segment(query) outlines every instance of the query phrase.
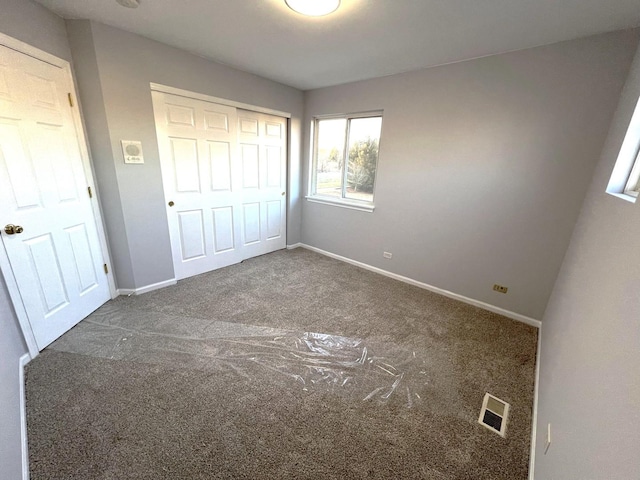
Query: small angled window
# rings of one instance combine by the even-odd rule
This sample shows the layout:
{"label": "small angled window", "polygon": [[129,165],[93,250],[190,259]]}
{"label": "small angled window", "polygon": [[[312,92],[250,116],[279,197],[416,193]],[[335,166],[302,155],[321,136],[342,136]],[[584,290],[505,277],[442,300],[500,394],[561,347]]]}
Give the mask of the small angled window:
{"label": "small angled window", "polygon": [[606,190],[607,193],[627,201],[635,203],[639,195],[640,189],[640,100],[638,100],[636,105],[621,146],[611,175]]}
{"label": "small angled window", "polygon": [[635,158],[633,166],[630,173],[626,184],[623,193],[637,198],[640,190],[640,147],[639,151]]}

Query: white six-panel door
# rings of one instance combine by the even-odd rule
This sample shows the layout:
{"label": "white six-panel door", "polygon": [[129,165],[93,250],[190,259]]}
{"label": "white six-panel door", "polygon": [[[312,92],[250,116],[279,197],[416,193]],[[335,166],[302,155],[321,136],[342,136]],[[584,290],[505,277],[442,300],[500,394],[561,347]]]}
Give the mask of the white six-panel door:
{"label": "white six-panel door", "polygon": [[[71,79],[67,70],[0,46],[0,234],[20,296],[38,347],[42,349],[105,302],[110,299],[108,280],[103,268],[104,261],[91,201],[87,190],[88,184],[68,97],[71,87]],[[12,234],[10,224],[15,226]]]}
{"label": "white six-panel door", "polygon": [[238,130],[239,154],[238,163],[240,164],[242,180],[240,194],[242,205],[242,248],[244,252],[244,259],[272,252],[286,247],[286,189],[286,119],[280,117],[238,109]]}
{"label": "white six-panel door", "polygon": [[254,256],[285,248],[286,185],[286,119],[238,109],[234,107],[155,91],[152,92],[175,274],[180,279],[233,264]]}

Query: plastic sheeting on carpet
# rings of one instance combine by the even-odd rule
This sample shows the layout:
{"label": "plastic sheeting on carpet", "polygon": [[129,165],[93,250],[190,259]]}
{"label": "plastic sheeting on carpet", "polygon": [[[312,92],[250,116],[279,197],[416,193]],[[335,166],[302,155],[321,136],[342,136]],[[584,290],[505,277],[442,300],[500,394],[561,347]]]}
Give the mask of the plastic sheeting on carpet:
{"label": "plastic sheeting on carpet", "polygon": [[197,335],[183,335],[130,327],[115,323],[106,316],[107,323],[87,319],[51,346],[55,350],[106,358],[167,364],[189,368],[232,369],[238,374],[257,382],[269,375],[280,375],[290,378],[292,387],[308,392],[328,392],[364,401],[385,404],[393,400],[411,408],[422,402],[425,389],[429,387],[428,360],[416,352],[390,343],[373,346],[360,339],[313,332],[294,332],[223,322],[211,322]]}

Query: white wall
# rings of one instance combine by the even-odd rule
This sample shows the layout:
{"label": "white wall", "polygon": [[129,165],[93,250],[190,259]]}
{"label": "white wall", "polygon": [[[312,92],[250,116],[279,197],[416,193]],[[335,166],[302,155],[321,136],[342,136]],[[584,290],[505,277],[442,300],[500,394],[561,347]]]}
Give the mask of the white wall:
{"label": "white wall", "polygon": [[[542,335],[541,368],[535,471],[535,478],[564,480],[615,479],[626,480],[640,477],[640,206],[606,194],[605,190],[635,105],[640,95],[640,50],[638,50],[598,165],[544,317]],[[547,423],[552,423],[552,445],[544,454]]]}
{"label": "white wall", "polygon": [[[22,444],[20,424],[20,399],[19,358],[28,352],[15,313],[8,295],[4,279],[0,275],[0,480],[14,480],[22,478]],[[71,59],[63,20],[53,14],[41,6],[29,0],[2,0],[0,19],[0,32],[67,60]]]}
{"label": "white wall", "polygon": [[[637,31],[623,31],[414,72],[305,92],[305,125],[316,115],[385,109],[373,214],[303,201],[302,241],[313,246],[533,318],[541,319],[602,146],[638,40]],[[309,137],[305,139],[304,179],[308,174]],[[491,291],[494,282],[510,287],[507,295]],[[393,260],[383,260],[382,251],[393,252]]]}
{"label": "white wall", "polygon": [[[139,288],[174,278],[157,142],[149,83],[153,82],[200,93],[291,113],[288,222],[287,229],[288,243],[297,243],[300,238],[300,203],[299,198],[301,121],[303,110],[303,94],[296,89],[228,67],[139,36],[97,23],[85,21],[68,21],[67,25],[99,188],[119,288]],[[141,140],[145,156],[145,165],[124,165],[120,148],[120,139]]]}

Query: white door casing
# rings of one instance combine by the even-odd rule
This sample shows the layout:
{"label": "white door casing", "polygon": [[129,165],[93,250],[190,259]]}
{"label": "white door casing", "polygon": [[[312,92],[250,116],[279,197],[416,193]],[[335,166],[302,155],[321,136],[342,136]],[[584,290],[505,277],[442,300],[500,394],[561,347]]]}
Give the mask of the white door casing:
{"label": "white door casing", "polygon": [[[96,207],[87,190],[93,183],[88,159],[68,96],[74,90],[69,68],[49,63],[0,45],[0,235],[3,247],[2,268],[18,315],[25,314],[31,334],[39,351],[111,298],[110,281],[102,266],[109,262],[103,248],[105,241],[95,215]],[[7,224],[19,225],[25,230],[21,233],[10,235],[3,230]]]}
{"label": "white door casing", "polygon": [[152,92],[173,258],[176,278],[180,279],[237,263],[245,259],[286,247],[286,192],[286,118],[237,109],[233,106],[154,91]]}

